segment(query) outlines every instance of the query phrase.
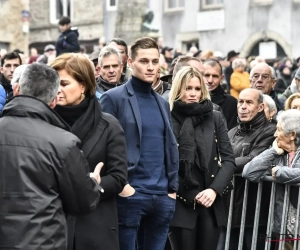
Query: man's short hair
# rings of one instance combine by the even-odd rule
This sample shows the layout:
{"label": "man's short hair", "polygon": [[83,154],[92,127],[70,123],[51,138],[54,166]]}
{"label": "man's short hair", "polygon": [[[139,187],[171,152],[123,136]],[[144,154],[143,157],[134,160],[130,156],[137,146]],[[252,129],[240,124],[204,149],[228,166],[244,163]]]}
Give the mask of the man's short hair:
{"label": "man's short hair", "polygon": [[176,64],[173,71],[173,80],[176,74],[182,67],[187,66],[191,66],[187,63],[192,60],[197,61],[201,63],[200,59],[190,56],[184,55],[183,56],[179,56],[177,60]]}
{"label": "man's short hair", "polygon": [[159,50],[158,46],[156,42],[153,38],[147,37],[143,37],[136,40],[131,47],[131,58],[134,60],[136,57],[139,49],[153,49],[151,48],[157,49],[157,51],[159,56]]}
{"label": "man's short hair", "polygon": [[128,48],[126,43],[123,39],[119,38],[114,38],[109,42],[112,43],[110,42],[114,42],[118,45],[126,47],[125,48],[125,52],[127,56],[128,54]]}
{"label": "man's short hair", "polygon": [[48,104],[52,102],[57,95],[60,83],[60,79],[58,73],[54,69],[49,66],[45,64],[34,63],[27,66],[20,78],[19,83],[19,94],[24,95],[32,96]]}
{"label": "man's short hair", "polygon": [[11,52],[6,54],[2,57],[1,58],[1,65],[3,68],[5,61],[6,60],[19,59],[20,65],[22,64],[22,60],[20,56],[17,52]]}
{"label": "man's short hair", "polygon": [[70,18],[66,16],[62,16],[64,17],[61,17],[58,24],[62,26],[65,25],[72,23],[71,22]]}
{"label": "man's short hair", "polygon": [[118,62],[121,66],[122,62],[122,57],[119,52],[115,47],[110,46],[106,46],[102,48],[99,55],[98,60],[98,64],[101,68],[102,66],[102,62],[103,58],[107,57],[111,55],[117,55],[118,59]]}
{"label": "man's short hair", "polygon": [[26,68],[27,68],[28,64],[23,64],[25,65],[20,65],[20,66],[16,68],[13,74],[13,79],[12,77],[11,84],[13,88],[15,84],[18,83],[22,75]]}
{"label": "man's short hair", "polygon": [[208,58],[210,59],[206,59],[203,63],[203,64],[207,64],[211,66],[212,67],[214,67],[219,66],[220,70],[220,77],[223,73],[222,68],[222,66],[218,60],[214,58]]}

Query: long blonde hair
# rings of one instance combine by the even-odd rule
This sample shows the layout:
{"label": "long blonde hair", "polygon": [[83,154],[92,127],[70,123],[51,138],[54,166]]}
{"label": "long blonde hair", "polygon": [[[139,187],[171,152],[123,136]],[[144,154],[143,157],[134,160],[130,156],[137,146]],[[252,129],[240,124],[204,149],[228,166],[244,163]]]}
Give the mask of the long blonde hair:
{"label": "long blonde hair", "polygon": [[201,73],[197,68],[189,66],[185,66],[180,69],[176,74],[174,79],[172,82],[172,86],[170,91],[169,98],[170,109],[172,110],[174,106],[174,102],[181,99],[183,97],[183,93],[182,90],[186,88],[187,84],[192,78],[197,77],[200,81],[200,85],[202,93],[201,97],[200,102],[204,100],[209,99],[210,101],[210,95],[208,90],[204,82],[203,77]]}

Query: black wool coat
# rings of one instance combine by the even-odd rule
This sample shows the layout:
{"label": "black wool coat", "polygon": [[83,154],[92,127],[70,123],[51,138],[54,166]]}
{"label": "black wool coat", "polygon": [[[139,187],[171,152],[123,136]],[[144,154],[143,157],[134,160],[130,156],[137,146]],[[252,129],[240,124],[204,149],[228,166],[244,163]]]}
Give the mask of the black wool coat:
{"label": "black wool coat", "polygon": [[101,171],[101,185],[105,191],[101,195],[100,202],[95,210],[88,215],[75,217],[71,216],[68,217],[68,250],[75,249],[102,250],[119,250],[118,231],[118,225],[116,201],[116,197],[123,189],[126,184],[127,178],[127,162],[125,138],[123,130],[119,122],[116,118],[109,114],[103,112],[100,114],[101,118],[96,128],[84,145],[82,145],[82,149],[90,167],[90,171],[93,172],[95,167],[99,162],[103,162],[104,166]]}
{"label": "black wool coat", "polygon": [[[204,184],[204,189],[211,188],[217,192],[217,196],[212,206],[218,226],[225,226],[227,222],[227,218],[225,210],[224,202],[222,202],[222,195],[227,194],[235,169],[235,163],[232,148],[227,133],[227,128],[223,117],[221,113],[217,111],[213,111],[213,115],[208,117],[199,126],[203,127],[204,142],[206,149],[206,154],[209,161],[209,168],[207,173],[194,171],[193,174],[199,175],[199,180],[203,182],[203,175],[204,177],[204,183],[200,183],[202,187]],[[183,186],[183,180],[179,175],[179,189],[177,194],[176,207],[174,215],[172,220],[170,226],[191,229],[195,228],[198,210],[194,208],[194,199],[199,192],[204,191],[200,187],[188,190]],[[178,141],[179,132],[181,128],[181,124],[172,116],[173,130]],[[217,164],[220,159],[221,165]],[[219,147],[219,155],[218,153],[218,149]]]}

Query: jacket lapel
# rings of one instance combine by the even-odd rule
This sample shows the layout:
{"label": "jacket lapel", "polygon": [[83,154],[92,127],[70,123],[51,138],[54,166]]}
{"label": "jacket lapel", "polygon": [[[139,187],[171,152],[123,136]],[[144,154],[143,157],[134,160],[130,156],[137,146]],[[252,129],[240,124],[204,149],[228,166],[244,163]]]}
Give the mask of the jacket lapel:
{"label": "jacket lapel", "polygon": [[212,149],[213,145],[213,141],[217,139],[215,138],[214,137],[215,133],[214,132],[215,128],[214,123],[214,119],[213,115],[207,118],[208,122],[207,120],[208,125],[204,127],[204,137],[205,143],[207,150],[206,149],[207,155],[207,159],[209,163],[211,158],[211,154],[213,151]]}
{"label": "jacket lapel", "polygon": [[82,150],[84,153],[85,158],[87,158],[99,140],[101,138],[104,131],[108,124],[102,119],[100,119],[100,122],[99,122],[97,127],[88,139],[84,145],[82,145]]}
{"label": "jacket lapel", "polygon": [[129,102],[131,106],[132,111],[136,121],[138,128],[140,138],[141,140],[142,130],[142,124],[139,107],[134,91],[132,87],[131,81],[130,80],[126,86],[129,96]]}

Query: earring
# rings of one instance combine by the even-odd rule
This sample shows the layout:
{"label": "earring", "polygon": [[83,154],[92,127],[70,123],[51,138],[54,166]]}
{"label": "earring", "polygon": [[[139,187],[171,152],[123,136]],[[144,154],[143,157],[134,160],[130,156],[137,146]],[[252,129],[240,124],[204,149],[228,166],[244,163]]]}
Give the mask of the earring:
{"label": "earring", "polygon": [[83,100],[85,99],[85,94],[83,93],[81,93],[80,99]]}

